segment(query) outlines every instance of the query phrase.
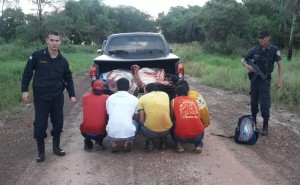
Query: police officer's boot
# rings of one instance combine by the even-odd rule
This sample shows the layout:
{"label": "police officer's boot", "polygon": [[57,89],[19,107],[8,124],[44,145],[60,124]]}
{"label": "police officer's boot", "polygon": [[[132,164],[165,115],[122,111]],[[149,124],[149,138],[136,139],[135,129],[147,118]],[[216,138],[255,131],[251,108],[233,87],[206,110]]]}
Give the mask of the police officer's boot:
{"label": "police officer's boot", "polygon": [[252,114],[252,117],[254,121],[256,127],[257,123],[257,115]]}
{"label": "police officer's boot", "polygon": [[39,141],[37,142],[38,154],[36,158],[36,161],[39,162],[43,162],[45,158],[45,146],[44,141]]}
{"label": "police officer's boot", "polygon": [[53,153],[54,153],[59,156],[64,156],[65,154],[65,153],[60,147],[60,136],[54,136],[53,139]]}
{"label": "police officer's boot", "polygon": [[268,134],[268,120],[264,120],[263,125],[263,127],[261,135],[263,136],[267,136]]}

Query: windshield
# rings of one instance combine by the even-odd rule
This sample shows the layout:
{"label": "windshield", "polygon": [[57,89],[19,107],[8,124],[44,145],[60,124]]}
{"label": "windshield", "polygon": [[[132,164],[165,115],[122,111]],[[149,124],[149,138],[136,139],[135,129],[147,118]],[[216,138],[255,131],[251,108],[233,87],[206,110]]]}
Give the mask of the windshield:
{"label": "windshield", "polygon": [[124,36],[117,37],[113,37],[110,41],[108,45],[107,51],[110,56],[116,56],[124,58],[149,58],[160,57],[164,55],[166,50],[166,47],[162,38],[158,36],[150,36],[140,35],[126,36],[122,35]]}

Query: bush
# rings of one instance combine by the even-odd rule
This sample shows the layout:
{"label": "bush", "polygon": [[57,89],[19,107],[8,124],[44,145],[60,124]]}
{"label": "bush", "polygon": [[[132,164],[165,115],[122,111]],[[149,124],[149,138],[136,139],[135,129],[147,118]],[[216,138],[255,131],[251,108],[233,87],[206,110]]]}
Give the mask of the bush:
{"label": "bush", "polygon": [[67,44],[62,44],[60,48],[61,52],[66,53],[75,53],[79,50],[77,50],[77,45]]}
{"label": "bush", "polygon": [[81,49],[80,50],[86,53],[96,54],[97,53],[97,49],[99,49],[99,46],[95,45],[89,45],[87,46],[80,46]]}
{"label": "bush", "polygon": [[230,55],[236,55],[240,56],[246,53],[247,49],[244,48],[249,48],[251,47],[248,42],[244,40],[239,38],[235,35],[230,35],[228,39],[224,42],[211,42],[207,41],[204,45],[203,48],[205,52],[213,54]]}
{"label": "bush", "polygon": [[17,40],[13,42],[8,44],[2,45],[0,45],[0,61],[5,62],[5,61],[16,60],[26,60],[31,53],[35,50],[39,49],[43,47],[43,44],[40,42],[33,42],[27,43],[23,41],[19,40]]}
{"label": "bush", "polygon": [[[0,61],[3,62],[14,60],[18,60],[22,61],[27,60],[28,56],[29,56],[35,51],[46,47],[46,45],[40,41],[28,42],[21,40],[16,40],[8,44],[4,44],[0,45]],[[97,54],[97,49],[98,49],[96,45],[83,45],[85,46],[70,44],[62,44],[60,49],[62,53],[74,53],[81,52],[93,54]]]}
{"label": "bush", "polygon": [[[282,88],[277,92],[274,91],[273,87],[271,92],[273,99],[275,102],[279,102],[284,104],[293,109],[299,110],[300,108],[300,95],[299,91],[300,87],[300,82],[298,77],[298,73],[297,66],[299,67],[300,65],[296,64],[292,62],[293,63],[289,63],[287,67],[284,68],[289,70],[289,74],[285,76]],[[273,80],[274,85],[277,81],[277,75],[274,75]],[[295,69],[288,69],[292,67]]]}
{"label": "bush", "polygon": [[0,46],[6,44],[5,39],[0,36]]}
{"label": "bush", "polygon": [[171,47],[173,49],[173,53],[174,53],[179,56],[180,56],[181,60],[182,61],[184,62],[188,61],[192,61],[195,57],[199,55],[199,53],[203,53],[202,49],[199,43],[197,42],[190,42],[192,43],[184,44],[172,44]]}
{"label": "bush", "polygon": [[66,44],[62,44],[61,48],[60,48],[63,53],[74,53],[79,52],[90,53],[92,53],[90,54],[95,53],[96,55],[98,47],[95,45],[82,45]]}

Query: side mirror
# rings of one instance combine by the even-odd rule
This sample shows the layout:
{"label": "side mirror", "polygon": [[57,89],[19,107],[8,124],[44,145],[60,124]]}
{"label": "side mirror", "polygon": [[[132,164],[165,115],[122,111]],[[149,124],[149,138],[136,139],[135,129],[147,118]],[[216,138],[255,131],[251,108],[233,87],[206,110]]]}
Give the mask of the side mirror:
{"label": "side mirror", "polygon": [[98,49],[97,52],[98,54],[102,54],[102,49]]}
{"label": "side mirror", "polygon": [[173,50],[171,48],[169,49],[170,53],[173,53]]}

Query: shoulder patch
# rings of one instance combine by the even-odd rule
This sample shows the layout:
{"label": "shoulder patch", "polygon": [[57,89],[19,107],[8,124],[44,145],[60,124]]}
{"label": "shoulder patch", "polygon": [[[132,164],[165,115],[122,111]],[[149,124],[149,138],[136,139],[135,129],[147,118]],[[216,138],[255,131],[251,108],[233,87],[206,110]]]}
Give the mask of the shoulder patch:
{"label": "shoulder patch", "polygon": [[280,56],[280,51],[279,50],[276,52],[277,56]]}
{"label": "shoulder patch", "polygon": [[32,56],[29,56],[29,57],[27,61],[28,63],[28,61],[32,61]]}

